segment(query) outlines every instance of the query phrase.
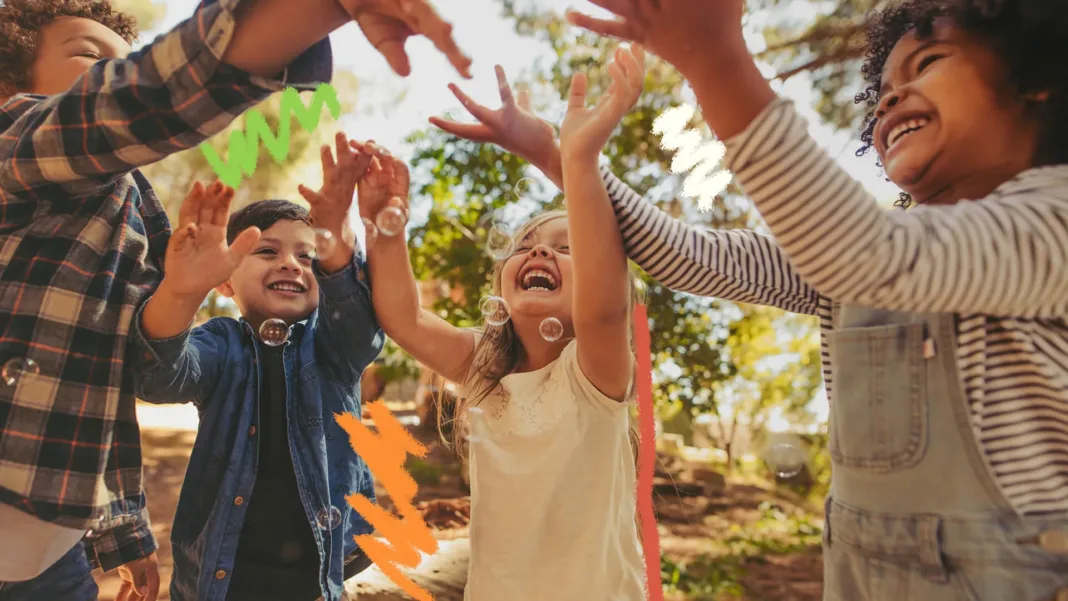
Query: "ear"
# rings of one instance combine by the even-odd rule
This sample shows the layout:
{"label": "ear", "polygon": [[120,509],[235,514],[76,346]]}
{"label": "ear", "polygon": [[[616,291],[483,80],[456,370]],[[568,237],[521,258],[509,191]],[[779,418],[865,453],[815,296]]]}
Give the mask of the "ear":
{"label": "ear", "polygon": [[231,283],[228,281],[216,287],[215,290],[220,294],[227,298],[233,298],[235,293]]}

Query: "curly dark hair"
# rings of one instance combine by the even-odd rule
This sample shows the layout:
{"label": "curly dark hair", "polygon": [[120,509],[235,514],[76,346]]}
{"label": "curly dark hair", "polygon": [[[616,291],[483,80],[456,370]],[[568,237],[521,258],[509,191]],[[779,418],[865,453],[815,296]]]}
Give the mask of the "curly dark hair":
{"label": "curly dark hair", "polygon": [[38,37],[41,29],[59,17],[76,17],[90,19],[107,27],[131,44],[136,40],[138,34],[134,18],[126,14],[116,11],[108,0],[4,0],[0,6],[0,98],[5,98],[29,89],[32,84],[32,68],[36,59]]}
{"label": "curly dark hair", "polygon": [[[955,24],[987,41],[1006,64],[1009,82],[1020,95],[1045,91],[1049,93],[1048,99],[1034,107],[1035,115],[1043,125],[1033,162],[1037,166],[1068,162],[1068,19],[1064,0],[905,0],[869,15],[867,30],[866,55],[861,71],[868,87],[854,97],[857,104],[865,103],[870,110],[864,120],[861,138],[863,145],[857,152],[857,157],[865,154],[873,147],[873,133],[877,120],[874,111],[880,100],[880,81],[887,58],[898,41],[913,29],[921,40],[933,35],[934,22],[940,18],[950,18]],[[895,205],[906,208],[913,203],[908,194],[903,193]]]}

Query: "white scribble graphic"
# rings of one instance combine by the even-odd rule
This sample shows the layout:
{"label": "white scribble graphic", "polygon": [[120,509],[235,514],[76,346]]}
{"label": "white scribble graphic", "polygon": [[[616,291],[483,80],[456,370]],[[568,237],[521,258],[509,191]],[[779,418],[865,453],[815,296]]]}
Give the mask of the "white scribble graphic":
{"label": "white scribble graphic", "polygon": [[670,167],[671,171],[676,174],[689,173],[684,182],[682,191],[683,195],[696,198],[699,210],[708,211],[713,208],[716,196],[726,189],[734,176],[728,169],[717,170],[718,165],[725,155],[726,149],[723,143],[715,140],[704,142],[700,133],[694,129],[687,129],[687,125],[694,115],[694,109],[686,104],[667,110],[654,121],[653,132],[661,137],[661,147],[667,150],[676,152]]}

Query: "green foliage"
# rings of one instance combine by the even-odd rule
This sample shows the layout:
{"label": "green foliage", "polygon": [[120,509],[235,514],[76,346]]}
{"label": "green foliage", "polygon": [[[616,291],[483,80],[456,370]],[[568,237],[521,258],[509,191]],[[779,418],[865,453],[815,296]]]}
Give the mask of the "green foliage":
{"label": "green foliage", "polygon": [[405,465],[406,470],[419,485],[436,485],[440,483],[442,472],[441,466],[410,455]]}

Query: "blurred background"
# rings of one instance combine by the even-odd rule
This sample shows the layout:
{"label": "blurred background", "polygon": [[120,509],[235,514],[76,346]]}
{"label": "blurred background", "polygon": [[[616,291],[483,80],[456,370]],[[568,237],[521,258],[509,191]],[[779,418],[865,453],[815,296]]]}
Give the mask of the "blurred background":
{"label": "blurred background", "polygon": [[[821,593],[821,503],[829,478],[826,438],[827,403],[821,382],[816,318],[674,293],[645,278],[652,343],[659,457],[655,497],[660,527],[665,588],[670,598],[702,600],[733,599],[817,600]],[[484,251],[486,232],[492,220],[514,225],[558,200],[558,191],[526,163],[495,148],[455,139],[426,122],[431,115],[471,120],[445,85],[454,81],[480,103],[499,107],[493,61],[503,65],[512,83],[528,85],[538,113],[558,125],[572,73],[587,70],[595,93],[605,79],[602,65],[615,43],[571,28],[562,17],[569,5],[597,14],[592,4],[560,0],[469,0],[435,4],[454,26],[459,45],[474,58],[474,80],[463,81],[426,39],[410,40],[413,74],[398,78],[352,24],[334,33],[335,81],[344,114],[336,121],[325,110],[317,132],[305,132],[294,119],[290,156],[280,164],[262,150],[255,176],[242,183],[235,207],[266,197],[301,201],[295,186],[321,184],[318,148],[340,129],[356,140],[374,140],[410,163],[413,179],[410,248],[424,303],[450,322],[465,327],[479,324],[478,300],[487,292],[492,260]],[[855,156],[864,107],[852,104],[859,89],[860,44],[864,14],[885,0],[750,0],[746,26],[749,45],[779,93],[795,101],[822,146],[889,207],[900,193],[875,165],[874,156]],[[409,469],[422,486],[417,500],[448,552],[436,559],[442,565],[416,570],[442,601],[461,598],[468,508],[464,464],[437,438],[434,397],[443,395],[447,412],[451,384],[441,383],[391,343],[364,378],[364,402],[380,398],[432,449],[427,458],[410,460]],[[672,155],[652,132],[654,120],[670,107],[697,102],[675,69],[652,57],[643,97],[610,141],[605,153],[616,173],[666,211],[707,229],[763,228],[760,217],[732,186],[719,210],[705,213],[681,193],[685,176],[670,172]],[[140,406],[150,507],[160,543],[162,569],[169,574],[169,526],[198,421],[193,406]],[[215,179],[201,151],[194,148],[144,169],[173,218],[192,182]],[[142,45],[193,14],[195,0],[114,0],[140,20]],[[403,599],[373,570],[353,584],[361,599]],[[232,304],[212,294],[201,309],[201,320],[235,314]],[[789,470],[766,460],[768,447],[804,454]],[[279,94],[257,107],[274,126],[279,122]],[[209,142],[224,156],[231,130],[244,128],[243,117]],[[114,573],[101,578],[103,600],[118,591]],[[712,136],[697,116],[691,124],[709,140]]]}

